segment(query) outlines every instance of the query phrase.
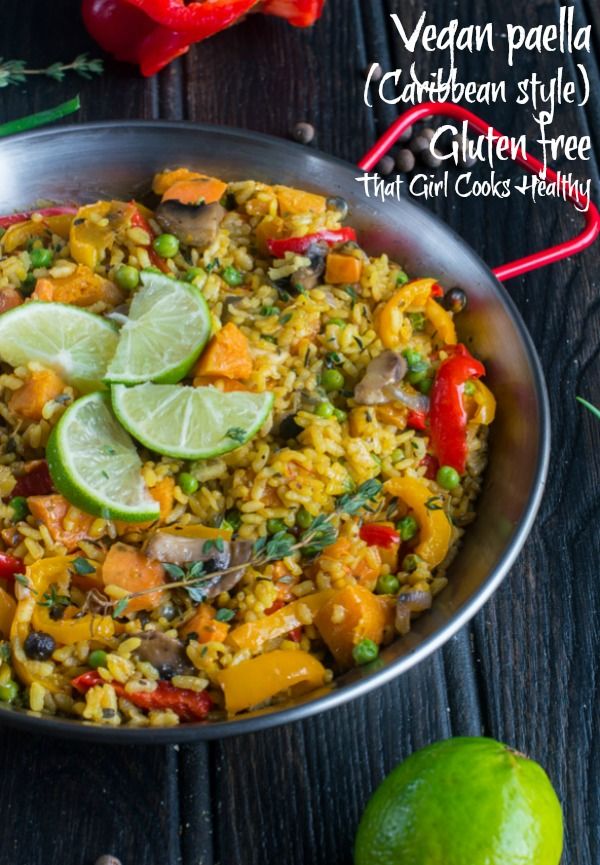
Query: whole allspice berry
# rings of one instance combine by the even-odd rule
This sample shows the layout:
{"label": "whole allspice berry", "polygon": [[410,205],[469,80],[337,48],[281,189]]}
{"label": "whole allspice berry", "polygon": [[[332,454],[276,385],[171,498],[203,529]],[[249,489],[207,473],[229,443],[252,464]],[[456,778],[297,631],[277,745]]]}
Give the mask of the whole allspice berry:
{"label": "whole allspice berry", "polygon": [[412,138],[414,130],[414,126],[409,126],[400,136],[398,140],[399,144],[404,144],[408,142]]}
{"label": "whole allspice berry", "polygon": [[405,173],[409,173],[415,168],[416,160],[415,156],[408,148],[401,148],[398,152],[396,160],[396,166],[399,171]]}
{"label": "whole allspice berry", "polygon": [[385,176],[389,175],[394,171],[395,165],[395,161],[393,157],[386,155],[381,159],[377,165],[377,170],[380,175]]}
{"label": "whole allspice berry", "polygon": [[427,149],[420,152],[419,157],[423,164],[428,167],[433,169],[438,168],[442,165],[443,159],[441,154],[435,149],[428,147]]}
{"label": "whole allspice berry", "polygon": [[412,153],[416,155],[420,154],[421,152],[429,149],[430,141],[427,137],[423,137],[420,133],[413,136],[409,142],[408,146]]}
{"label": "whole allspice berry", "polygon": [[299,122],[294,125],[292,132],[292,137],[298,142],[302,144],[308,144],[312,142],[315,136],[315,129],[313,125],[307,122]]}
{"label": "whole allspice berry", "polygon": [[458,147],[458,154],[456,160],[457,165],[463,167],[473,167],[477,161],[475,157],[469,152],[469,139],[461,134],[458,134],[453,137],[453,144]]}

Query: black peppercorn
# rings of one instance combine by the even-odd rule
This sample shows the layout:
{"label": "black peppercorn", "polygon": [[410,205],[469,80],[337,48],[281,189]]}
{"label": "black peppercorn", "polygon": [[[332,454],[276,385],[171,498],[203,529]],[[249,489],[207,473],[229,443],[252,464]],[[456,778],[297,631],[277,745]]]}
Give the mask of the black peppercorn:
{"label": "black peppercorn", "polygon": [[467,295],[463,290],[457,287],[453,287],[445,293],[443,301],[443,306],[448,310],[454,313],[458,313],[463,311],[467,304]]}

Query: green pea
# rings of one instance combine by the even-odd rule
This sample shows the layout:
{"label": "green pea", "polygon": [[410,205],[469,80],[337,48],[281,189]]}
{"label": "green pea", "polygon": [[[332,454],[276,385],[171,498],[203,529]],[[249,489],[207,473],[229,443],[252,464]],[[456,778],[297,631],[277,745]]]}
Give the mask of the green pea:
{"label": "green pea", "polygon": [[429,368],[426,365],[425,368],[420,368],[409,371],[407,378],[410,384],[414,385],[418,385],[428,377]]}
{"label": "green pea", "polygon": [[383,594],[395,595],[399,591],[400,585],[399,581],[395,575],[391,574],[382,575],[379,579],[376,586],[376,593]]}
{"label": "green pea", "polygon": [[409,278],[407,274],[403,271],[402,270],[397,273],[396,278],[396,284],[399,286],[403,285],[408,282]]}
{"label": "green pea", "polygon": [[366,638],[358,643],[352,650],[352,655],[356,664],[361,665],[369,663],[375,660],[379,654],[379,649],[376,643],[370,639]]}
{"label": "green pea", "polygon": [[404,452],[401,448],[397,448],[392,452],[390,456],[392,464],[398,462],[404,458]]}
{"label": "green pea", "polygon": [[452,466],[441,466],[437,472],[436,477],[437,484],[448,491],[455,489],[460,483],[460,475]]}
{"label": "green pea", "polygon": [[179,239],[173,234],[164,233],[156,237],[153,242],[153,248],[156,253],[163,258],[173,258],[179,252]]}
{"label": "green pea", "polygon": [[266,525],[267,533],[271,535],[277,534],[279,532],[287,532],[287,526],[283,520],[279,519],[268,519]]}
{"label": "green pea", "polygon": [[198,267],[191,267],[186,273],[184,278],[186,282],[192,283],[201,277],[203,278],[203,284],[207,277],[206,271],[202,268]]}
{"label": "green pea", "polygon": [[8,502],[13,511],[13,522],[17,522],[24,519],[29,513],[29,509],[26,497],[18,496],[13,498]]}
{"label": "green pea", "polygon": [[187,472],[181,472],[178,477],[178,483],[183,493],[188,496],[194,494],[198,490],[199,484],[198,480],[194,476]]}
{"label": "green pea", "polygon": [[240,511],[236,508],[232,508],[227,510],[225,514],[225,520],[231,527],[233,531],[237,531],[240,528],[242,520]]}
{"label": "green pea", "polygon": [[422,362],[422,357],[420,353],[412,349],[407,349],[403,350],[402,354],[406,360],[409,368],[411,370],[418,364]]}
{"label": "green pea", "polygon": [[344,386],[345,382],[343,374],[337,369],[332,369],[323,370],[320,382],[325,391],[328,392],[340,390]]}
{"label": "green pea", "polygon": [[342,319],[340,318],[331,318],[328,322],[329,325],[334,325],[343,328],[345,327],[347,323]]}
{"label": "green pea", "polygon": [[474,383],[469,380],[465,383],[464,388],[464,393],[469,396],[473,396],[475,394],[476,390]]}
{"label": "green pea", "polygon": [[402,569],[407,572],[411,573],[415,571],[419,565],[421,560],[417,555],[413,554],[408,554],[404,559],[402,563]]}
{"label": "green pea", "polygon": [[298,511],[296,515],[296,523],[298,527],[304,530],[308,529],[312,523],[313,518],[309,511],[302,506]]}
{"label": "green pea", "polygon": [[418,332],[423,331],[426,323],[426,318],[424,314],[420,312],[414,313],[409,313],[409,319],[411,323],[413,330]]}
{"label": "green pea", "polygon": [[322,418],[331,418],[334,414],[334,406],[329,402],[321,402],[316,406],[315,411],[316,415]]}
{"label": "green pea", "polygon": [[400,534],[402,541],[409,541],[415,536],[418,530],[418,524],[413,516],[408,515],[402,519],[397,523],[397,529]]}
{"label": "green pea", "polygon": [[38,248],[31,250],[30,257],[31,265],[33,269],[50,267],[53,261],[54,255],[51,249]]}
{"label": "green pea", "polygon": [[124,290],[129,291],[133,291],[138,287],[140,279],[139,272],[135,267],[128,265],[121,265],[116,272],[115,277],[118,286]]}
{"label": "green pea", "polygon": [[343,423],[347,418],[347,413],[341,409],[335,408],[334,409],[333,415],[339,423]]}
{"label": "green pea", "polygon": [[10,679],[0,686],[0,702],[11,703],[16,699],[18,693],[18,686],[16,682]]}
{"label": "green pea", "polygon": [[427,395],[430,393],[433,383],[433,378],[427,377],[418,383],[417,388],[422,394]]}
{"label": "green pea", "polygon": [[236,268],[232,266],[228,266],[223,269],[222,277],[229,286],[234,287],[243,284],[244,280],[244,275]]}
{"label": "green pea", "polygon": [[99,667],[106,667],[107,659],[107,653],[102,650],[93,650],[88,657],[88,662],[89,666],[96,670]]}

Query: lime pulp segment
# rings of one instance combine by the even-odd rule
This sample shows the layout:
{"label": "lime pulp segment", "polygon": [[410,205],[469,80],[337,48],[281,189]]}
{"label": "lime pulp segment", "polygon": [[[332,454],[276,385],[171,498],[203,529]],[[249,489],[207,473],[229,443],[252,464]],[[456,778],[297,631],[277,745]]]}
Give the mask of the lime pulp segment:
{"label": "lime pulp segment", "polygon": [[141,472],[142,464],[134,443],[112,415],[108,394],[94,393],[77,400],[64,414],[50,436],[47,448],[47,460],[52,479],[57,489],[74,505],[91,514],[105,518],[136,522],[156,519],[159,514],[159,505],[151,496],[143,480]]}
{"label": "lime pulp segment", "polygon": [[127,319],[121,330],[115,354],[108,368],[105,381],[116,383],[134,384],[147,381],[174,383],[183,378],[190,369],[206,344],[211,330],[210,312],[200,291],[193,286],[150,271],[141,271],[142,288],[134,295]]}
{"label": "lime pulp segment", "polygon": [[134,438],[153,451],[168,456],[185,459],[207,459],[233,450],[250,440],[261,428],[271,411],[274,398],[271,393],[253,393],[240,391],[225,393],[211,387],[194,387],[146,384],[130,388],[118,384],[112,388],[112,403],[117,418]]}

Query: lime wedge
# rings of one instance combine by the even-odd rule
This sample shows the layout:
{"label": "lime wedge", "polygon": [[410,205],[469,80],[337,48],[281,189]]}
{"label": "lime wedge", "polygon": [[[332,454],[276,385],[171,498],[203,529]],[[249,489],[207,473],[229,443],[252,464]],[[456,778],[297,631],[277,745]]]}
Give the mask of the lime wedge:
{"label": "lime wedge", "polygon": [[111,412],[108,394],[95,393],[79,399],[66,411],[53,431],[48,442],[46,455],[51,476],[56,487],[72,504],[90,514],[106,518],[134,522],[156,519],[159,514],[159,505],[152,497],[144,483],[141,473],[142,464],[133,441],[117,422]]}
{"label": "lime wedge", "polygon": [[112,402],[116,416],[131,435],[151,450],[164,455],[185,459],[206,459],[234,450],[249,440],[258,432],[270,413],[274,398],[272,393],[229,392],[224,393],[214,388],[160,385],[147,383],[130,388],[117,385],[112,388]]}
{"label": "lime wedge", "polygon": [[150,271],[141,271],[142,288],[135,294],[131,304],[128,318],[121,330],[116,352],[108,368],[106,382],[133,384],[148,381],[174,383],[183,378],[193,365],[209,338],[211,327],[210,315],[206,302],[198,289],[193,286]]}
{"label": "lime wedge", "polygon": [[80,390],[88,391],[100,387],[109,362],[117,346],[118,334],[114,324],[99,316],[74,306],[53,302],[29,302],[0,315],[0,359],[14,367],[27,365],[32,360],[56,371],[67,383],[75,385]]}

